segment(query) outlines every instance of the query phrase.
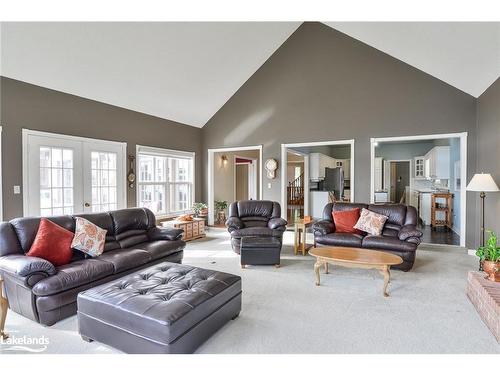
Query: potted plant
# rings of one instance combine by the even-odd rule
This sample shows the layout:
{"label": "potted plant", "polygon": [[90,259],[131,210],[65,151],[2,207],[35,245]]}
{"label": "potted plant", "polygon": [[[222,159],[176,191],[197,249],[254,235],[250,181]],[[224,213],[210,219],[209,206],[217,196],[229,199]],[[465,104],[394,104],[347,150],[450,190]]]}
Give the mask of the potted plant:
{"label": "potted plant", "polygon": [[216,215],[216,220],[217,224],[224,224],[226,220],[225,210],[226,210],[228,206],[228,202],[226,201],[221,201],[215,200],[214,205],[215,205]]}
{"label": "potted plant", "polygon": [[485,246],[479,247],[476,252],[476,254],[480,259],[483,269],[488,275],[487,279],[494,281],[500,281],[500,248],[497,243],[497,237],[493,231],[487,230],[489,237],[487,241]]}
{"label": "potted plant", "polygon": [[193,212],[195,216],[195,217],[206,216],[208,212],[208,207],[205,203],[199,202],[195,202],[192,207]]}

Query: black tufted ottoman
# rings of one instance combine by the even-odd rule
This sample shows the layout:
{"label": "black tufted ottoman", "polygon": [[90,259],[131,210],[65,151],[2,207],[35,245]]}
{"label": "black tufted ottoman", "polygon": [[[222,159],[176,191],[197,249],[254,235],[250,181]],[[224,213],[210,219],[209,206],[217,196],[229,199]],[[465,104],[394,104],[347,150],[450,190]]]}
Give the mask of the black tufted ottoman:
{"label": "black tufted ottoman", "polygon": [[241,309],[241,278],[235,275],[173,263],[165,262],[80,293],[77,299],[79,332],[84,340],[89,341],[95,340],[129,353],[191,353],[228,321],[237,317]]}

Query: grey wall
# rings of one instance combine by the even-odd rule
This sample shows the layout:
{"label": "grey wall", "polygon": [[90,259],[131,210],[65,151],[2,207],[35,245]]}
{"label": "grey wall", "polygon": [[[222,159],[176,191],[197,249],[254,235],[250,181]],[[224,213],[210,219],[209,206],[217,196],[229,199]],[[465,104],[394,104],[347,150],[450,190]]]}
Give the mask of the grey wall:
{"label": "grey wall", "polygon": [[[299,28],[214,116],[203,129],[203,149],[211,148],[262,144],[264,160],[270,158],[280,159],[281,143],[306,142],[355,138],[355,192],[357,202],[369,201],[370,149],[370,137],[396,136],[458,132],[468,131],[468,174],[473,174],[475,165],[476,99],[469,95],[423,72],[322,24],[306,22]],[[263,199],[280,200],[280,173],[273,181],[265,179]],[[468,234],[473,235],[475,213],[473,196],[471,197],[468,218]],[[272,182],[271,188],[266,187],[268,182]]]}
{"label": "grey wall", "polygon": [[[196,196],[199,200],[201,196],[201,129],[128,110],[18,81],[0,77],[0,123],[3,127],[2,142],[2,159],[4,220],[23,215],[23,206],[22,195],[13,195],[13,185],[22,185],[22,128],[116,141],[127,142],[127,154],[135,154],[136,144],[196,152]],[[135,189],[127,188],[128,206],[134,206],[136,201]]]}
{"label": "grey wall", "polygon": [[341,159],[350,159],[351,156],[350,151],[350,145],[331,145],[329,146],[318,146],[296,147],[290,148],[288,149],[301,152],[306,154],[315,153],[320,153],[334,158]]}
{"label": "grey wall", "polygon": [[[495,83],[491,86],[479,97],[478,102],[477,141],[477,172],[491,173],[498,186],[500,186],[500,79],[497,79]],[[487,193],[485,205],[485,227],[493,230],[500,235],[500,193]],[[467,194],[475,199],[478,206],[477,213],[477,223],[479,223],[479,202],[478,193],[468,192]],[[479,244],[479,224],[473,228],[477,235],[475,244]],[[473,176],[471,175],[468,180]]]}

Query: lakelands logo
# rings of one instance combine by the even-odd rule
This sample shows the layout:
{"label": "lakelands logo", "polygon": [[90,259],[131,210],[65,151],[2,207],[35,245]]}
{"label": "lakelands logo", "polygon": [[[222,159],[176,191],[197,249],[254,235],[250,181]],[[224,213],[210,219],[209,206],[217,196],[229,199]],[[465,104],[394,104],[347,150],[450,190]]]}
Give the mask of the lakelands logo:
{"label": "lakelands logo", "polygon": [[43,335],[38,337],[33,337],[25,335],[21,336],[17,336],[12,334],[12,332],[9,332],[9,337],[4,339],[5,338],[0,337],[0,351],[23,351],[31,353],[39,353],[44,352],[47,348],[50,341],[49,338]]}

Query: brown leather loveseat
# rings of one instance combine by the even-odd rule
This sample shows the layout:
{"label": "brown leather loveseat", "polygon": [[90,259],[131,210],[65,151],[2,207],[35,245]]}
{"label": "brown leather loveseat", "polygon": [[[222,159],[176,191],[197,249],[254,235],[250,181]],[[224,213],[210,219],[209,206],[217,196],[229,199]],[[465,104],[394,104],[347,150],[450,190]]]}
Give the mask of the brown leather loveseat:
{"label": "brown leather loveseat", "polygon": [[[403,263],[392,268],[408,271],[412,268],[415,260],[416,250],[421,241],[422,232],[417,229],[417,213],[415,207],[398,204],[370,204],[337,202],[327,204],[323,211],[323,216],[321,220],[313,224],[314,239],[315,245],[355,247],[360,248],[382,250],[398,255],[403,259]],[[356,208],[363,208],[389,217],[380,236],[345,233],[336,233],[332,215],[332,211],[342,211],[355,209]]]}
{"label": "brown leather loveseat", "polygon": [[[182,229],[157,228],[154,214],[146,208],[132,208],[103,213],[76,215],[85,218],[107,231],[104,253],[96,258],[86,258],[84,254],[74,249],[72,263],[57,267],[46,260],[24,255],[29,251],[38,230],[40,218],[36,217],[18,218],[8,222],[0,223],[0,272],[4,279],[5,291],[12,310],[30,319],[45,325],[51,325],[77,312],[77,293],[149,266],[166,261],[181,264],[185,242],[181,240]],[[48,217],[51,221],[71,231],[75,231],[75,217],[70,215],[64,216]]]}

